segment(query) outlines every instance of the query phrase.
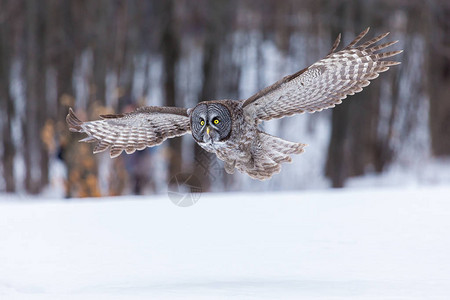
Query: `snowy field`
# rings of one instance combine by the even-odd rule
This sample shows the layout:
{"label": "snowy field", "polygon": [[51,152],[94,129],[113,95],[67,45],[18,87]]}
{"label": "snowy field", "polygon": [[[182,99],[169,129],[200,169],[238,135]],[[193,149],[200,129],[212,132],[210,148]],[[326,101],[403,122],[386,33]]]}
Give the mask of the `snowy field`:
{"label": "snowy field", "polygon": [[30,199],[10,202],[4,194],[0,199],[0,299],[285,299],[450,299],[450,187],[428,187],[401,190],[391,189],[376,189],[254,194],[203,194],[197,204],[188,208],[176,207],[166,195],[155,197],[136,197],[73,201]]}

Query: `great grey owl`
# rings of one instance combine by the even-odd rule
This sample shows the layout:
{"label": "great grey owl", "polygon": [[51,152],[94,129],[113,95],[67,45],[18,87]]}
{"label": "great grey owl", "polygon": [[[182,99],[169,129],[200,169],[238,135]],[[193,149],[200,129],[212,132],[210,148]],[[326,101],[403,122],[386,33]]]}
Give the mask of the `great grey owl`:
{"label": "great grey owl", "polygon": [[87,137],[80,141],[97,143],[93,151],[97,153],[105,150],[110,147],[110,157],[118,157],[124,149],[129,155],[135,151],[161,144],[165,139],[180,136],[190,132],[197,143],[205,150],[216,154],[219,159],[225,162],[225,171],[231,175],[237,169],[255,179],[264,180],[279,172],[282,163],[291,161],[290,154],[301,154],[304,150],[305,144],[287,141],[263,132],[259,127],[260,122],[306,112],[311,113],[334,107],[349,95],[359,92],[382,72],[399,63],[395,61],[383,60],[398,54],[403,51],[379,52],[397,41],[374,45],[389,34],[385,33],[359,45],[358,42],[369,32],[368,28],[341,50],[335,53],[340,41],[340,34],[336,40],[329,54],[324,58],[297,73],[287,76],[245,100],[222,100],[204,101],[189,109],[173,107],[144,107],[130,113],[115,115],[103,115],[101,120],[81,122],[70,108],[66,121],[71,131],[87,133]]}

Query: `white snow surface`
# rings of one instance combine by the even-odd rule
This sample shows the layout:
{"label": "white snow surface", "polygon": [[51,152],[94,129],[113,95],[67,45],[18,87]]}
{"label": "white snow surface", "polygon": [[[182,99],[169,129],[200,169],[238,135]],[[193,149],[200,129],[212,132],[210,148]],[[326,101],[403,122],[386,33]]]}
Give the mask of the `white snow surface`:
{"label": "white snow surface", "polygon": [[8,200],[20,196],[0,195],[0,299],[277,299],[450,299],[450,186],[402,188],[395,188],[272,193],[202,194],[199,202],[188,208],[176,207],[166,196],[109,198],[98,200],[44,200],[37,198]]}

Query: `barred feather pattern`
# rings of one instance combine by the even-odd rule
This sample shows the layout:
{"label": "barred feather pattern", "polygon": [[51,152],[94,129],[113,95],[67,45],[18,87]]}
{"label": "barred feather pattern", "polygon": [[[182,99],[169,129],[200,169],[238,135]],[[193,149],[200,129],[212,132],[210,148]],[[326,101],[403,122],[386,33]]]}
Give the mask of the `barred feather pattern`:
{"label": "barred feather pattern", "polygon": [[71,108],[66,119],[71,131],[85,133],[89,136],[79,141],[86,142],[97,142],[93,152],[98,153],[110,148],[110,156],[113,158],[118,156],[124,151],[128,154],[134,153],[135,151],[161,144],[165,139],[183,135],[190,132],[190,124],[186,109],[170,107],[144,107],[133,112],[119,115],[103,115],[101,120],[85,122],[80,121]]}
{"label": "barred feather pattern", "polygon": [[[400,62],[387,60],[403,51],[381,51],[396,43],[396,41],[376,45],[389,34],[383,34],[361,44],[360,42],[370,29],[366,29],[347,46],[341,50],[336,52],[340,39],[339,35],[327,56],[309,67],[282,79],[245,100],[240,101],[228,100],[215,100],[202,102],[198,105],[223,105],[230,111],[232,127],[226,138],[214,141],[195,141],[205,150],[216,154],[219,159],[225,162],[225,172],[232,173],[236,170],[247,174],[254,179],[265,180],[280,172],[282,163],[290,162],[292,154],[301,154],[304,150],[305,144],[286,141],[263,132],[258,127],[260,122],[306,112],[314,112],[333,107],[348,96],[359,92],[381,73]],[[167,138],[176,137],[195,130],[201,130],[199,126],[190,126],[195,108],[190,109],[170,107],[145,107],[128,114],[116,115],[106,115],[100,120],[85,122],[80,121],[71,109],[66,119],[71,131],[86,133],[87,137],[80,141],[89,142],[97,142],[93,153],[104,151],[109,148],[111,157],[116,157],[124,151],[129,153],[160,144]],[[216,136],[220,136],[220,132],[216,132]]]}
{"label": "barred feather pattern", "polygon": [[250,164],[237,166],[238,170],[246,173],[251,177],[255,179],[264,180],[270,178],[281,171],[281,164],[293,161],[290,154],[300,154],[304,152],[304,148],[306,144],[292,142],[273,136],[259,130],[257,141],[254,145],[253,154],[253,159]]}
{"label": "barred feather pattern", "polygon": [[281,171],[282,163],[291,162],[292,160],[291,155],[303,153],[305,144],[287,141],[269,134],[262,131],[253,123],[249,123],[244,120],[244,115],[238,101],[228,100],[220,100],[220,103],[228,107],[230,111],[233,111],[233,126],[230,138],[224,142],[211,144],[199,143],[201,147],[209,152],[215,153],[219,159],[225,162],[225,171],[230,174],[234,173],[236,168],[240,173],[245,173],[254,179],[265,180],[270,178]]}
{"label": "barred feather pattern", "polygon": [[370,84],[370,80],[377,78],[379,74],[386,71],[391,67],[401,62],[385,60],[402,52],[402,50],[396,51],[378,52],[398,42],[396,41],[375,45],[390,33],[382,34],[360,45],[357,45],[368,32],[368,28],[360,34],[347,46],[338,52],[334,52],[340,43],[340,34],[329,53],[324,59],[320,60],[309,67],[284,78],[243,101],[242,107],[247,116],[246,120],[253,120],[257,123],[263,121],[307,112],[311,113],[334,107],[349,95],[357,93]]}

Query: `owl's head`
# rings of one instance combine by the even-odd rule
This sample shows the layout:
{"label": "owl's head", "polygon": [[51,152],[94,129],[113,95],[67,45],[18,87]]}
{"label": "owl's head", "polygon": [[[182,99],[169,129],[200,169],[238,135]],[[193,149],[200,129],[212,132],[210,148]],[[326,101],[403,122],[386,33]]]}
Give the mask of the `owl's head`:
{"label": "owl's head", "polygon": [[190,117],[191,125],[191,131],[194,138],[198,142],[212,144],[216,142],[222,142],[227,140],[231,134],[232,124],[232,120],[230,111],[225,105],[218,103],[199,103],[193,110]]}

